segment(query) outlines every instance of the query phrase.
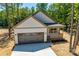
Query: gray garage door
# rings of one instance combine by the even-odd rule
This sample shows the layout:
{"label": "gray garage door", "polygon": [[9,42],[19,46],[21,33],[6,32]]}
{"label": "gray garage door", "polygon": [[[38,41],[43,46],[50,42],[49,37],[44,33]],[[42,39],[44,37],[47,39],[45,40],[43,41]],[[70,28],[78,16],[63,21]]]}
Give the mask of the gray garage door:
{"label": "gray garage door", "polygon": [[44,33],[43,32],[41,33],[19,33],[18,36],[18,43],[20,44],[25,43],[29,43],[40,42],[44,42]]}

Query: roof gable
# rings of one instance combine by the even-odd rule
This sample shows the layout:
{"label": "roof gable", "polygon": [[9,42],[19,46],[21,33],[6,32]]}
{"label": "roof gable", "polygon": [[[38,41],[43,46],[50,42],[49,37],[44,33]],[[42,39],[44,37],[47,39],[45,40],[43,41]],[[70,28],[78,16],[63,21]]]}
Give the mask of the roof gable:
{"label": "roof gable", "polygon": [[55,23],[55,22],[42,12],[39,12],[37,13],[32,16],[38,19],[38,20],[44,23]]}
{"label": "roof gable", "polygon": [[24,20],[24,21],[21,22],[16,25],[15,28],[20,28],[33,27],[45,27],[46,25],[42,23],[33,17],[32,16],[30,17],[29,18]]}

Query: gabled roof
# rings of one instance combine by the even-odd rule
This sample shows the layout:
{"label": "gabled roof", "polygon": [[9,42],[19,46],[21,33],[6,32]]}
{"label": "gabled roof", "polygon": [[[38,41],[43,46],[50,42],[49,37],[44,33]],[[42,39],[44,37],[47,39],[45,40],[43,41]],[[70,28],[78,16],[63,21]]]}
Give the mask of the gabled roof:
{"label": "gabled roof", "polygon": [[49,17],[44,13],[40,11],[40,12],[37,13],[32,16],[34,17],[40,21],[47,25],[49,23],[57,23],[55,22]]}
{"label": "gabled roof", "polygon": [[36,13],[32,15],[27,18],[26,18],[14,26],[15,27],[27,20],[28,18],[32,17],[37,21],[41,23],[42,25],[47,26],[57,24],[57,23],[53,21],[50,17],[46,16],[48,15],[42,12],[43,11],[40,11],[36,12]]}
{"label": "gabled roof", "polygon": [[60,24],[50,24],[52,25],[48,25],[48,27],[62,27],[60,28],[66,27],[64,25]]}
{"label": "gabled roof", "polygon": [[26,18],[14,26],[13,28],[15,28],[24,22],[28,19],[32,17],[32,18],[41,24],[45,26],[46,26],[46,25],[38,20],[32,16],[30,16]]}

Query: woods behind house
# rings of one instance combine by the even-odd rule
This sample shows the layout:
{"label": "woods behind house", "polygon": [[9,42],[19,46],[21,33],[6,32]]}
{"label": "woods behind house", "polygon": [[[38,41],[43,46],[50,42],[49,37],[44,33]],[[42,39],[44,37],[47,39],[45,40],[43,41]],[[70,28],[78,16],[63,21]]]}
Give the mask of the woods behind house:
{"label": "woods behind house", "polygon": [[[70,27],[70,20],[71,22],[70,18],[72,13],[72,4],[68,3],[55,3],[51,4],[45,3],[38,3],[37,2],[36,7],[32,7],[30,8],[26,6],[27,7],[21,7],[24,5],[21,3],[0,3],[0,27],[3,28],[7,28],[13,26],[27,17],[31,15],[40,10],[47,14],[50,18],[51,16],[51,19],[58,23],[63,24],[65,25],[65,29],[63,30],[69,31]],[[74,26],[72,27],[76,28],[78,15],[79,4],[75,3],[74,6],[74,17],[73,24]]]}

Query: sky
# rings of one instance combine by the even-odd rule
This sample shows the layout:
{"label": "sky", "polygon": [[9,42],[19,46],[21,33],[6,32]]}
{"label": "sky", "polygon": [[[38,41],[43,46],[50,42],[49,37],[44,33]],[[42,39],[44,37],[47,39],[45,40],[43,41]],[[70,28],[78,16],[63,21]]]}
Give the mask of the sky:
{"label": "sky", "polygon": [[[36,3],[23,3],[22,7],[26,7],[31,8],[32,7],[36,7]],[[0,6],[0,12],[2,10]]]}
{"label": "sky", "polygon": [[36,3],[23,3],[23,6],[21,7],[26,7],[31,8],[32,7],[36,7]]}
{"label": "sky", "polygon": [[[27,8],[35,7],[36,9],[36,3],[23,3],[22,7],[29,7]],[[51,3],[48,3],[48,7],[50,4]],[[0,11],[2,10],[1,8]]]}
{"label": "sky", "polygon": [[[31,8],[32,7],[36,7],[36,3],[23,3],[23,6],[21,7],[26,7]],[[48,7],[50,4],[52,3],[48,3]]]}

